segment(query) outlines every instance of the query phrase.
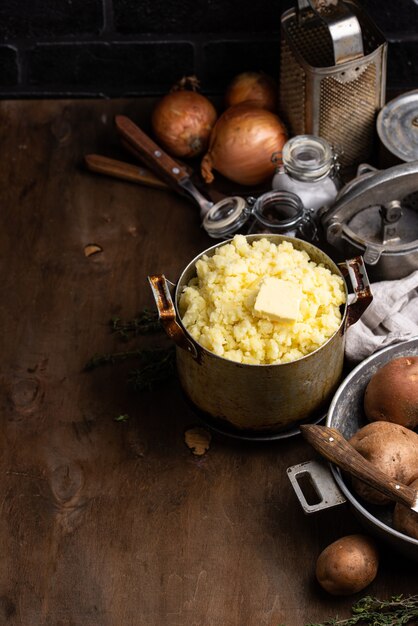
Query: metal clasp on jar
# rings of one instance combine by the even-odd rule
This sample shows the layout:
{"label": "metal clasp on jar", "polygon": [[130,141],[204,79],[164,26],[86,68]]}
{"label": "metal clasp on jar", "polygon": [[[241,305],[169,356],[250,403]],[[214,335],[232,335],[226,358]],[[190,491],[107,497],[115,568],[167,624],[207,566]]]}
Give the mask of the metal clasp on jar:
{"label": "metal clasp on jar", "polygon": [[211,237],[219,239],[226,239],[238,233],[250,234],[257,233],[273,233],[302,238],[309,241],[314,241],[318,239],[316,223],[313,218],[314,211],[304,206],[300,198],[292,192],[274,190],[265,193],[257,198],[253,197],[243,198],[235,196],[223,199],[211,208],[203,220],[203,227]]}

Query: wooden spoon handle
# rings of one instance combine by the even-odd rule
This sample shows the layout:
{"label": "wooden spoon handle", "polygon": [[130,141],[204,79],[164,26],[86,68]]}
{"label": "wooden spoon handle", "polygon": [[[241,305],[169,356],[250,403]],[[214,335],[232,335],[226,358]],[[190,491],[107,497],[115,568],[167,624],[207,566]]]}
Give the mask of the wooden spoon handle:
{"label": "wooden spoon handle", "polygon": [[169,185],[178,191],[182,192],[180,185],[181,181],[189,178],[189,174],[185,168],[166,153],[128,117],[121,115],[116,115],[115,120],[116,128],[123,139],[136,149],[135,150],[147,166],[152,170]]}
{"label": "wooden spoon handle", "polygon": [[133,182],[154,188],[167,189],[167,185],[150,171],[144,168],[96,154],[89,154],[84,157],[86,166],[89,170],[116,178]]}
{"label": "wooden spoon handle", "polygon": [[389,498],[406,506],[418,512],[418,491],[412,488],[395,481],[386,474],[377,468],[359,453],[355,449],[342,435],[338,430],[324,426],[312,425],[301,425],[300,431],[310,444],[328,460],[359,479],[363,481]]}

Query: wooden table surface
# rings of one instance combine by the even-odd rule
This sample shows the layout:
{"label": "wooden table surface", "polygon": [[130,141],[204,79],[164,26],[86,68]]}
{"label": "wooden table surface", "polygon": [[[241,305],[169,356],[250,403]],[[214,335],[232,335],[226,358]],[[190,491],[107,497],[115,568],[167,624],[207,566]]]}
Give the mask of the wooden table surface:
{"label": "wooden table surface", "polygon": [[[196,457],[185,443],[185,431],[199,422],[185,402],[174,377],[153,391],[134,392],[126,385],[133,363],[100,367],[86,373],[84,366],[93,354],[162,345],[162,336],[139,337],[124,345],[109,330],[108,322],[114,315],[129,320],[145,307],[154,306],[146,275],[163,272],[174,281],[190,259],[213,243],[200,228],[197,210],[191,202],[171,192],[151,189],[90,173],[83,168],[83,154],[94,152],[121,157],[121,151],[112,120],[119,112],[146,126],[152,101],[125,100],[9,101],[0,102],[1,190],[1,396],[0,479],[1,509],[0,624],[32,626],[297,626],[350,614],[350,605],[365,594],[387,597],[418,592],[417,565],[382,548],[379,575],[366,591],[344,599],[327,595],[314,580],[315,559],[325,546],[342,535],[363,530],[346,505],[311,517],[304,516],[285,472],[288,467],[314,457],[314,453],[300,437],[264,443],[244,442],[214,434],[206,454]],[[87,244],[101,245],[101,253],[86,257]],[[114,419],[121,415],[130,416],[124,422]]]}

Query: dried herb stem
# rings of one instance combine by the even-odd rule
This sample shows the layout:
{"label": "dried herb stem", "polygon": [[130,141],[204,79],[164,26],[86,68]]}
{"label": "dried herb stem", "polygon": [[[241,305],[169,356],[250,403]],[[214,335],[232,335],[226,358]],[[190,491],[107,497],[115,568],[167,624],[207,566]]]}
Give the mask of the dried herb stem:
{"label": "dried herb stem", "polygon": [[122,339],[126,340],[133,336],[156,333],[162,330],[157,312],[151,311],[145,308],[133,319],[128,321],[124,321],[118,317],[113,317],[110,321],[111,331],[116,334]]}
{"label": "dried herb stem", "polygon": [[114,421],[119,422],[124,422],[129,420],[129,415],[127,414],[120,414],[114,418]]}
{"label": "dried herb stem", "polygon": [[97,367],[105,365],[113,365],[119,362],[132,358],[137,358],[139,361],[139,366],[131,370],[128,379],[128,385],[137,390],[151,389],[155,383],[164,381],[174,375],[175,371],[175,348],[171,346],[164,349],[160,348],[152,349],[141,349],[129,351],[99,355],[95,355],[85,366],[85,370],[91,370]]}
{"label": "dried herb stem", "polygon": [[84,368],[87,372],[97,367],[105,365],[113,365],[131,358],[141,358],[146,357],[146,351],[142,349],[120,352],[111,353],[99,354],[94,355],[86,364]]}
{"label": "dried herb stem", "polygon": [[136,390],[143,390],[152,388],[156,383],[166,380],[175,374],[175,348],[171,347],[164,350],[148,351],[147,358],[140,367],[132,370],[127,383]]}
{"label": "dried herb stem", "polygon": [[352,617],[342,620],[335,618],[320,624],[316,624],[310,623],[305,626],[353,626],[357,624],[367,626],[400,626],[418,624],[418,596],[410,596],[405,598],[401,595],[395,596],[386,601],[382,601],[376,598],[368,596],[363,598],[352,607]]}
{"label": "dried herb stem", "polygon": [[[131,359],[138,359],[138,366],[129,373],[128,384],[136,390],[143,390],[152,388],[154,384],[165,380],[174,375],[175,371],[175,349],[172,345],[167,348],[140,348],[110,353],[96,354],[85,364],[84,369],[89,371],[103,365],[113,365]],[[115,317],[110,322],[111,331],[123,340],[127,340],[134,336],[155,333],[162,329],[157,313],[144,309],[132,320],[127,322]],[[116,421],[122,421],[122,417]]]}

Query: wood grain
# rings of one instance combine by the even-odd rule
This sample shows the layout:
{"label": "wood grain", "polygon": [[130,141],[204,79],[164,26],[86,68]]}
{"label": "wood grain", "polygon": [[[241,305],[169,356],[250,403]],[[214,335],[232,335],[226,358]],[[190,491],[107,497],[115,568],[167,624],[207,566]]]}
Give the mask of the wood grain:
{"label": "wood grain", "polygon": [[[0,459],[1,516],[0,625],[41,626],[297,626],[347,613],[353,598],[329,598],[314,581],[315,560],[324,546],[346,533],[362,530],[348,509],[330,511],[313,519],[304,517],[286,475],[286,467],[312,458],[310,448],[301,438],[263,444],[244,443],[213,435],[209,450],[199,458],[185,445],[184,432],[198,425],[174,379],[154,392],[133,393],[127,390],[126,379],[131,364],[85,372],[82,367],[93,354],[120,349],[120,343],[109,333],[107,322],[114,315],[129,319],[145,306],[154,306],[146,276],[162,272],[173,281],[191,258],[213,243],[201,230],[197,208],[179,196],[93,175],[83,168],[83,155],[97,153],[122,158],[113,122],[115,114],[126,115],[140,124],[147,123],[153,100],[42,101],[0,102],[1,191],[0,265],[3,296],[1,300]],[[379,575],[366,592],[382,597],[417,592],[417,566],[384,551]],[[102,247],[100,254],[84,255],[88,243]],[[158,342],[158,338],[139,338],[133,345]],[[130,415],[125,422],[114,421],[119,414]]]}

